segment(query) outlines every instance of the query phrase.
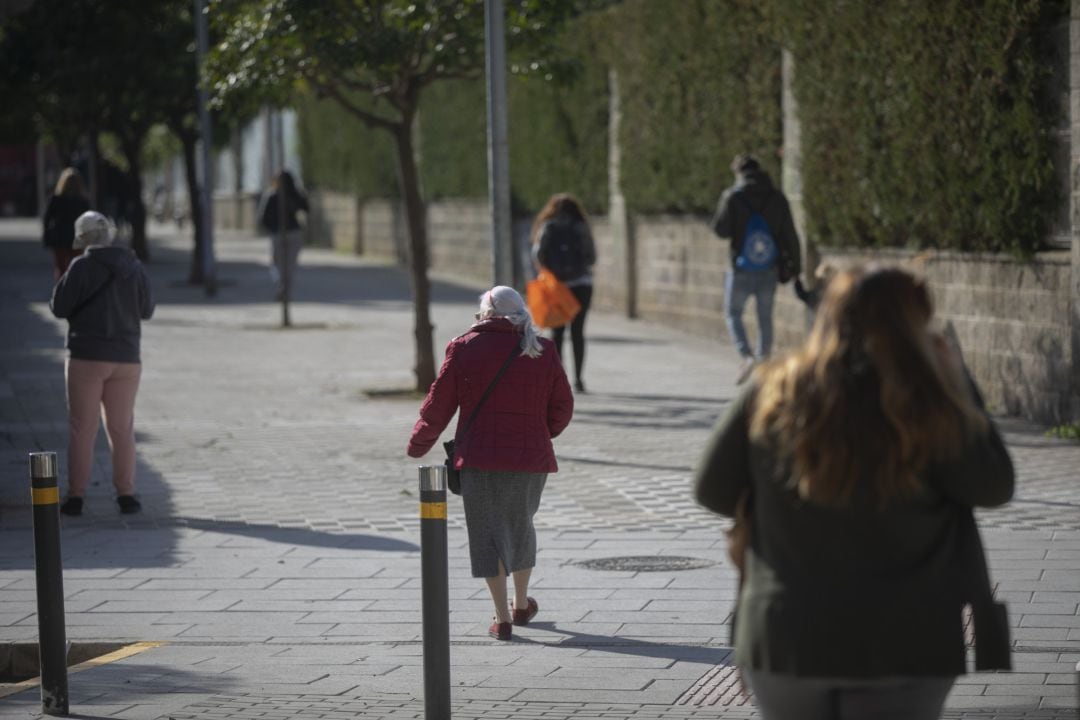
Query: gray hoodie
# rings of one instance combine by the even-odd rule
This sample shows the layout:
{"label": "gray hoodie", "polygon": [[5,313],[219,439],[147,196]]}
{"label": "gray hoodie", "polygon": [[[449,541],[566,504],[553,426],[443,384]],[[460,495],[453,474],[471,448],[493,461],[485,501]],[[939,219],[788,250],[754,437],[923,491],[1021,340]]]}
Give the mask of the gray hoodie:
{"label": "gray hoodie", "polygon": [[91,246],[83,256],[76,258],[54,289],[49,307],[57,318],[67,318],[69,326],[67,344],[71,358],[126,363],[138,363],[140,359],[140,337],[141,321],[151,318],[154,308],[147,277],[140,262],[130,250],[116,247]]}

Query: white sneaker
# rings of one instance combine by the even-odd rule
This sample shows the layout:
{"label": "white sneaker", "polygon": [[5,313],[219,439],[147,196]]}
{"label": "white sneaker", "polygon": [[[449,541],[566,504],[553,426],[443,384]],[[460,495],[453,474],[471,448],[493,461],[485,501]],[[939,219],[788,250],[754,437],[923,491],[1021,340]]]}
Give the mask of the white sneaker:
{"label": "white sneaker", "polygon": [[743,359],[736,377],[736,384],[739,385],[743,384],[750,376],[756,364],[755,358],[749,357],[745,357]]}

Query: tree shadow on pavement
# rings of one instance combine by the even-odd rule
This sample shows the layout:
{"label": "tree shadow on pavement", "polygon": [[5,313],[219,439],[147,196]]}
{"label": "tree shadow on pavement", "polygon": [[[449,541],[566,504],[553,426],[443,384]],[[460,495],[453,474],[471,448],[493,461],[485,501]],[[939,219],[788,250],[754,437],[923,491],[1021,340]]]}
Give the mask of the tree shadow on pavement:
{"label": "tree shadow on pavement", "polygon": [[413,543],[398,539],[366,534],[355,534],[324,532],[303,528],[280,527],[276,525],[206,519],[180,516],[174,519],[175,525],[202,531],[253,538],[289,545],[356,550],[368,550],[386,552],[418,552],[421,548]]}
{"label": "tree shadow on pavement", "polygon": [[[311,253],[302,252],[291,295],[292,303],[327,303],[353,305],[395,305],[405,309],[412,308],[412,294],[408,270],[396,264],[367,261],[358,265],[352,257],[349,264],[336,264],[311,258]],[[215,296],[207,296],[203,286],[187,284],[190,253],[168,244],[155,250],[154,262],[147,267],[152,277],[157,301],[164,304],[217,306],[235,304],[265,303],[269,306],[279,305],[266,263],[255,259],[237,259],[219,260],[216,264],[216,273],[219,283]],[[431,284],[432,300],[442,303],[476,305],[477,293],[474,289],[432,279]],[[258,241],[243,241],[251,243],[250,256],[257,251]]]}

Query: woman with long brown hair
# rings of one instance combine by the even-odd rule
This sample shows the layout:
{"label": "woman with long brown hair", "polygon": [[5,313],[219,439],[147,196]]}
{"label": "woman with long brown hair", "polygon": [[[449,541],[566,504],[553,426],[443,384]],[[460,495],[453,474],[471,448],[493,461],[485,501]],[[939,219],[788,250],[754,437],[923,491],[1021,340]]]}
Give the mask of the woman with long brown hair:
{"label": "woman with long brown hair", "polygon": [[[535,218],[531,234],[534,262],[540,268],[546,269],[568,287],[580,305],[580,310],[570,323],[571,338],[575,363],[575,391],[584,392],[583,371],[585,352],[584,325],[591,301],[593,286],[592,266],[596,263],[595,247],[585,212],[576,198],[568,193],[559,193],[550,198]],[[565,326],[553,328],[553,340],[561,359]]]}
{"label": "woman with long brown hair", "polygon": [[[807,342],[797,351],[762,365],[720,422],[696,474],[695,496],[702,505],[722,515],[734,516],[741,497],[750,497],[750,534],[734,629],[735,656],[766,718],[937,717],[956,676],[966,672],[962,606],[981,592],[990,597],[984,566],[980,584],[976,564],[984,562],[970,508],[1004,504],[1012,496],[1014,479],[1010,457],[954,347],[932,328],[932,303],[924,281],[895,266],[840,271],[829,283]],[[976,634],[981,638],[995,628],[976,617]],[[975,545],[978,558],[961,550]]]}
{"label": "woman with long brown hair", "polygon": [[81,253],[73,248],[75,237],[74,225],[77,218],[90,209],[86,187],[78,170],[72,167],[67,167],[61,173],[58,179],[52,196],[49,200],[43,218],[43,243],[53,254],[54,280],[58,280],[66,271],[73,258]]}

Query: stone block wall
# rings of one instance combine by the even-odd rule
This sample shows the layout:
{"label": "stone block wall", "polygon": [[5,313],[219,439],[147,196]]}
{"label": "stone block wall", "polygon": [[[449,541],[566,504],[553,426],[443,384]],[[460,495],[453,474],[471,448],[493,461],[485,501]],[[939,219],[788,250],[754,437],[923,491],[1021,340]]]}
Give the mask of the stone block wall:
{"label": "stone block wall", "polygon": [[404,263],[407,259],[407,223],[400,203],[388,200],[371,200],[363,203],[359,221],[361,226],[360,235],[363,239],[363,255],[378,259],[394,261]]}
{"label": "stone block wall", "polygon": [[212,200],[214,225],[219,228],[233,230],[252,231],[256,229],[259,195],[254,193],[244,193],[240,194],[228,193],[214,193]]}
{"label": "stone block wall", "polygon": [[943,252],[920,256],[904,251],[855,252],[820,250],[823,260],[842,267],[861,262],[891,262],[915,267],[928,278],[938,320],[953,327],[967,364],[992,411],[1056,424],[1072,420],[1070,389],[1073,355],[1070,343],[1070,287],[1072,272],[1068,251],[1043,252],[1030,262],[1016,260],[1007,256]]}
{"label": "stone block wall", "polygon": [[355,195],[325,191],[312,194],[309,198],[308,241],[313,244],[333,248],[338,251],[353,254],[364,254],[361,218],[362,205]]}
{"label": "stone block wall", "polygon": [[[703,217],[656,216],[633,218],[633,235],[636,246],[636,305],[639,318],[662,323],[708,337],[727,338],[723,301],[725,274],[730,267],[728,243],[714,236]],[[789,285],[779,287],[774,310],[774,346],[778,348],[794,345],[806,335],[807,319],[805,307],[796,299]],[[622,307],[622,303],[607,304],[610,296],[620,299],[629,291],[621,280],[625,273],[621,270],[598,275],[598,284],[610,279],[616,280],[617,293],[597,288],[598,305],[613,310]],[[743,318],[752,342],[757,342],[757,325],[754,305],[750,303]],[[609,248],[601,246],[597,253],[602,259]]]}
{"label": "stone block wall", "polygon": [[488,285],[492,276],[491,219],[488,201],[464,200],[449,200],[429,204],[427,216],[430,259],[430,267],[433,273],[474,283],[481,286]]}
{"label": "stone block wall", "polygon": [[[1068,250],[1043,253],[1030,262],[989,254],[939,253],[919,256],[905,251],[852,252],[818,249],[821,259],[841,267],[855,263],[877,261],[916,265],[928,278],[940,319],[952,325],[970,368],[994,411],[1058,424],[1075,419],[1075,399],[1071,396],[1075,340],[1072,313],[1076,312],[1074,263]],[[704,217],[678,216],[631,217],[629,239],[619,242],[607,217],[590,217],[597,248],[594,307],[623,314],[631,306],[639,318],[727,342],[723,297],[724,277],[730,266],[727,242],[714,237]],[[400,203],[385,200],[357,201],[350,195],[312,192],[311,240],[377,260],[404,263],[409,259],[406,223]],[[491,278],[490,221],[486,200],[456,200],[430,203],[427,220],[432,274],[485,286]],[[774,309],[775,350],[795,347],[805,339],[810,319],[806,308],[796,299],[790,284],[779,288]],[[254,197],[239,203],[216,197],[219,223],[254,221]],[[752,341],[758,336],[753,302],[749,303],[744,319]],[[636,257],[633,272],[627,272],[626,260]],[[627,278],[636,278],[636,287],[628,286]]]}

